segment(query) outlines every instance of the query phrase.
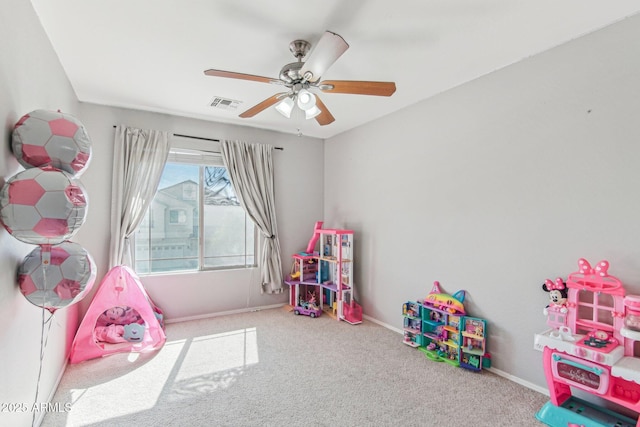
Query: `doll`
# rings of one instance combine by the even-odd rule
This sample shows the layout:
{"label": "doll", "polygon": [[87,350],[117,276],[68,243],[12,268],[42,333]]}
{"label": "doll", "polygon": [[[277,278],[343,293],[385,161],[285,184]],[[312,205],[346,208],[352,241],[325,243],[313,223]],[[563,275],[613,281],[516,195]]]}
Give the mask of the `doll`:
{"label": "doll", "polygon": [[553,282],[547,278],[541,288],[546,292],[549,292],[550,303],[544,308],[543,313],[544,315],[548,315],[548,311],[550,308],[564,314],[568,311],[566,306],[568,295],[566,285],[561,278],[558,278]]}

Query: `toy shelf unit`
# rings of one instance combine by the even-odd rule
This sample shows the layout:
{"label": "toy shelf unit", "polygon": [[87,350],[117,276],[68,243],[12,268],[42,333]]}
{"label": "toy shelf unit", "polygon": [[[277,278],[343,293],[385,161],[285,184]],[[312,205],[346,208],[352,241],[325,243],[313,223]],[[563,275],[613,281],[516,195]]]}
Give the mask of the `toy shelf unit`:
{"label": "toy shelf unit", "polygon": [[307,250],[293,255],[293,263],[291,274],[286,278],[285,283],[290,286],[290,304],[298,314],[308,314],[298,309],[308,303],[311,298],[317,304],[320,311],[352,324],[362,323],[362,308],[355,300],[353,274],[354,234],[352,230],[334,229],[322,229],[323,222],[318,221],[314,228],[314,233],[309,242]]}
{"label": "toy shelf unit", "polygon": [[451,316],[447,313],[440,310],[430,309],[424,309],[428,315],[427,324],[434,327],[433,331],[425,332],[425,353],[430,358],[435,360],[444,361],[455,366],[459,366],[458,345],[459,332],[458,328],[459,320],[459,316]]}
{"label": "toy shelf unit", "polygon": [[441,361],[459,367],[475,371],[479,371],[488,366],[489,360],[486,351],[486,320],[480,318],[457,314],[453,314],[445,310],[439,309],[426,304],[422,308],[423,340],[420,348],[430,360]]}
{"label": "toy shelf unit", "polygon": [[486,326],[486,320],[474,317],[466,316],[463,319],[461,334],[460,359],[461,366],[468,369],[477,371],[481,370],[486,352],[486,340],[485,336]]}
{"label": "toy shelf unit", "polygon": [[[552,301],[554,310],[545,310],[550,329],[535,335],[534,347],[543,353],[543,366],[551,398],[535,416],[539,421],[552,426],[582,425],[591,426],[640,426],[640,418],[630,419],[628,414],[618,414],[607,408],[584,403],[572,395],[577,389],[628,409],[640,416],[640,324],[636,323],[640,300],[639,296],[627,295],[620,280],[608,274],[609,262],[601,261],[594,268],[583,258],[578,261],[579,271],[569,274],[565,284],[561,278],[555,280],[556,285],[545,288],[557,293]],[[544,283],[553,283],[549,279]],[[565,316],[558,317],[559,312]]]}
{"label": "toy shelf unit", "polygon": [[486,351],[486,320],[477,317],[467,316],[462,303],[464,298],[464,291],[459,291],[453,295],[444,294],[440,290],[439,282],[435,282],[432,291],[425,300],[409,301],[403,304],[404,332],[403,342],[412,347],[416,347],[425,354],[428,359],[475,371],[479,371],[490,366],[490,360],[489,355]]}
{"label": "toy shelf unit", "polygon": [[421,313],[422,305],[416,302],[407,302],[403,304],[403,316],[404,320],[403,335],[404,337],[403,342],[412,347],[417,347],[421,346],[423,342],[422,327],[422,317]]}

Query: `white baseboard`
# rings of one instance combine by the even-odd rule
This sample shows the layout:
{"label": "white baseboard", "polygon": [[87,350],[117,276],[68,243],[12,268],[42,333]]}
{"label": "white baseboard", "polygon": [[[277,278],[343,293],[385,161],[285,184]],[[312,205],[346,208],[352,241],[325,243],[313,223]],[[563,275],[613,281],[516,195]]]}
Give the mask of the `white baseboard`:
{"label": "white baseboard", "polygon": [[251,312],[259,311],[269,309],[279,308],[288,305],[285,303],[278,304],[247,308],[209,314],[206,314],[194,316],[190,316],[178,318],[166,319],[164,323],[174,323],[197,320],[228,315]]}
{"label": "white baseboard", "polygon": [[[489,371],[497,375],[505,378],[537,392],[549,396],[549,392],[547,388],[541,387],[535,384],[512,375],[498,369],[492,367],[487,369]],[[395,327],[371,317],[363,314],[363,318],[400,334],[403,334],[403,330],[399,328]]]}
{"label": "white baseboard", "polygon": [[550,396],[549,392],[547,388],[541,387],[528,381],[526,381],[520,378],[507,373],[498,369],[492,367],[487,369],[489,371],[499,376],[503,377],[530,389],[531,389],[547,396]]}
{"label": "white baseboard", "polygon": [[[52,403],[56,392],[63,377],[69,362],[68,355],[62,368],[58,374],[58,376],[54,384],[48,397],[44,402]],[[47,411],[40,411],[37,416],[33,423],[33,427],[39,427],[41,424]]]}
{"label": "white baseboard", "polygon": [[390,325],[365,314],[363,314],[363,318],[367,320],[377,324],[400,334],[403,334],[403,330]]}

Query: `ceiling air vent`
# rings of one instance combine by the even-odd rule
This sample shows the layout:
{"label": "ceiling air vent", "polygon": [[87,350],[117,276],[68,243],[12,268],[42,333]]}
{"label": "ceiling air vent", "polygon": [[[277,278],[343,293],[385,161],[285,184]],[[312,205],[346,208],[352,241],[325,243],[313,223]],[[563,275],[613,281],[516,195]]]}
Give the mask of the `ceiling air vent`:
{"label": "ceiling air vent", "polygon": [[215,108],[222,109],[236,109],[241,102],[241,101],[234,100],[220,97],[216,95],[210,103],[210,106]]}

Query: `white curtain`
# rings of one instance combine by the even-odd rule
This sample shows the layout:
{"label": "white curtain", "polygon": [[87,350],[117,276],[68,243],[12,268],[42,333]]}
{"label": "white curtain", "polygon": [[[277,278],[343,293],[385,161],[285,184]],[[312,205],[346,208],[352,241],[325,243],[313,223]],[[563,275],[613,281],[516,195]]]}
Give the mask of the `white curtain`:
{"label": "white curtain", "polygon": [[274,185],[274,175],[272,154],[273,146],[265,144],[249,144],[239,141],[221,141],[221,150],[224,163],[228,170],[230,179],[240,203],[246,212],[262,233],[264,237],[260,260],[261,272],[262,292],[273,294],[283,292],[281,261],[281,253],[276,224]]}
{"label": "white curtain", "polygon": [[119,265],[126,265],[131,266],[131,251],[129,238],[137,229],[154,197],[170,149],[170,135],[167,131],[145,130],[118,125],[115,133],[112,189],[111,234],[109,269]]}

